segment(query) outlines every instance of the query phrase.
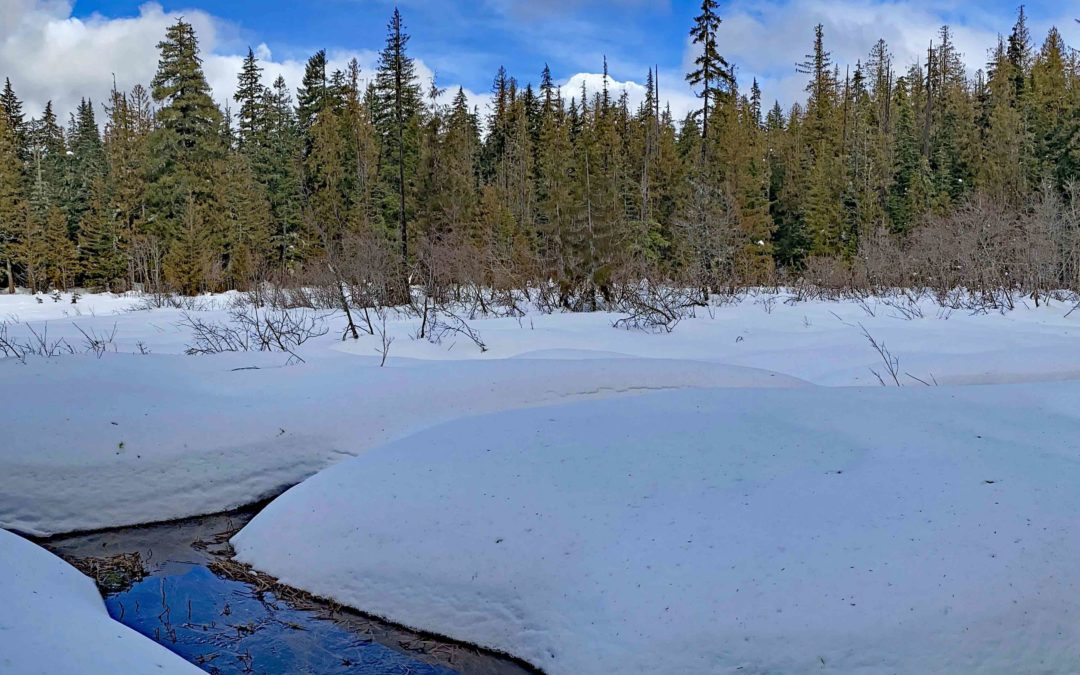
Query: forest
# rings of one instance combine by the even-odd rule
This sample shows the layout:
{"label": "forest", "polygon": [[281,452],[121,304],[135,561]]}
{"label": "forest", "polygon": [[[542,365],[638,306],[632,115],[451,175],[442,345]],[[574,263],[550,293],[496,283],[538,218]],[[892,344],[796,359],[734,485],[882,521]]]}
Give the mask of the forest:
{"label": "forest", "polygon": [[675,120],[652,70],[643,103],[631,105],[626,91],[583,91],[566,97],[546,67],[534,87],[499,69],[488,110],[474,109],[460,89],[446,106],[437,83],[419,81],[402,15],[394,10],[375,73],[361,73],[357,63],[331,71],[325,50],[312,55],[295,96],[282,78],[266,83],[250,49],[229,108],[217,105],[201,68],[198,38],[191,24],[179,19],[162,38],[156,75],[148,85],[113,91],[106,102],[83,101],[65,126],[51,106],[30,118],[9,79],[0,96],[0,267],[1,287],[195,293],[250,288],[266,282],[290,288],[324,287],[360,303],[401,304],[415,285],[435,295],[466,287],[537,296],[543,306],[583,311],[601,307],[644,281],[708,293],[753,286],[804,283],[827,289],[914,288],[985,293],[1007,288],[1037,294],[1080,288],[1080,54],[1053,28],[1041,40],[1031,34],[1022,6],[1013,27],[988,49],[985,68],[969,73],[948,25],[928,37],[925,59],[897,65],[883,39],[855,64],[834,63],[822,25],[807,31],[806,98],[787,109],[766,103],[757,82],[739,82],[737,66],[723,58],[717,2],[704,0],[689,32],[699,55],[687,79],[698,95],[698,110]]}

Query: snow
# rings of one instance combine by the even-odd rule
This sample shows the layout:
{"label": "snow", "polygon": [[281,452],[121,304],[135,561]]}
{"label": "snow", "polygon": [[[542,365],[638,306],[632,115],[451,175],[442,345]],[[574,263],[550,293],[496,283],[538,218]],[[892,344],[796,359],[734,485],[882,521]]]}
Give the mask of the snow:
{"label": "snow", "polygon": [[83,675],[111,675],[121,673],[194,675],[202,671],[145,637],[111,619],[93,582],[66,563],[37,546],[0,529],[0,561],[4,562],[0,579],[0,672],[22,675],[54,675],[60,673],[79,673]]}
{"label": "snow", "polygon": [[1080,661],[1080,534],[1078,530],[1080,445],[1069,440],[1080,426],[1080,387],[1073,382],[995,387],[719,389],[654,393],[624,400],[580,402],[449,422],[329,468],[276,499],[233,539],[240,559],[301,588],[397,621],[521,656],[552,675],[620,673],[795,673],[822,670],[844,673],[1071,672]]}
{"label": "snow", "polygon": [[[542,368],[527,360],[485,363],[435,362],[424,367],[378,368],[376,362],[338,353],[302,366],[281,367],[281,354],[246,354],[207,358],[161,355],[107,354],[100,359],[84,356],[0,362],[0,380],[19,395],[1,411],[6,447],[0,451],[0,474],[8,477],[0,496],[0,527],[39,535],[158,521],[226,510],[274,495],[336,461],[439,422],[467,415],[578,398],[624,395],[651,389],[754,383],[773,386],[802,384],[793,378],[731,366],[668,361],[578,360],[545,363]],[[260,364],[260,370],[234,370]]]}
{"label": "snow", "polygon": [[[901,378],[910,386],[922,381],[955,384],[1066,380],[1080,375],[1076,335],[1080,313],[1065,318],[1067,306],[1024,308],[1006,314],[948,313],[925,301],[918,309],[926,318],[903,320],[899,310],[876,300],[868,303],[785,302],[786,296],[752,296],[735,305],[702,310],[667,336],[615,329],[612,314],[543,314],[472,321],[489,348],[483,353],[465,339],[438,344],[415,338],[416,319],[392,319],[387,328],[395,338],[386,368],[379,368],[375,336],[341,342],[342,318],[329,314],[330,333],[299,348],[306,363],[289,366],[281,353],[235,353],[207,356],[184,356],[192,331],[182,325],[183,311],[171,308],[131,311],[148,303],[137,297],[100,294],[79,296],[0,296],[0,317],[8,317],[11,337],[60,339],[82,352],[83,331],[117,336],[105,353],[0,360],[0,380],[7,394],[0,415],[5,442],[0,449],[0,472],[7,477],[0,493],[0,527],[37,535],[158,521],[224,510],[270,497],[339,461],[443,422],[473,415],[576,400],[635,395],[658,389],[777,386],[879,386],[871,368],[883,373],[881,361],[863,336],[863,327],[901,358]],[[223,320],[235,295],[200,297],[192,314],[207,320]]]}
{"label": "snow", "polygon": [[[178,308],[130,310],[145,301],[133,296],[0,296],[0,319],[14,338],[63,339],[81,353],[82,331],[117,335],[104,353],[1,360],[0,528],[39,535],[150,522],[225,510],[285,492],[234,539],[242,558],[288,583],[406,624],[510,652],[552,673],[665,672],[1064,672],[1080,661],[1076,524],[1078,445],[1072,441],[1080,413],[1080,314],[1061,302],[996,314],[943,310],[930,301],[798,302],[784,294],[754,294],[683,321],[671,335],[613,329],[614,313],[472,319],[488,350],[464,338],[416,339],[418,320],[391,316],[386,327],[395,340],[382,369],[376,336],[341,342],[342,317],[323,311],[330,331],[296,350],[305,362],[288,366],[282,353],[183,354],[192,337]],[[898,358],[901,387],[882,388],[872,370],[891,381],[866,332]],[[190,312],[203,320],[223,320],[235,295],[203,297]],[[0,605],[14,591],[0,587]]]}

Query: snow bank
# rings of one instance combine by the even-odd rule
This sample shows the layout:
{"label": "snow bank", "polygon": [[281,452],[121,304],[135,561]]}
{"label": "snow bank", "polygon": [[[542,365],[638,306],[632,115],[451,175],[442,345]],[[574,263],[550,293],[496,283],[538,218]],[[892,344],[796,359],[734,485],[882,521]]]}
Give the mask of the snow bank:
{"label": "snow bank", "polygon": [[1080,382],[977,387],[728,389],[666,392],[619,400],[579,402],[450,422],[328,468],[278,498],[233,539],[241,559],[298,587],[410,625],[513,653],[555,675],[623,673],[848,673],[1071,673],[1080,661],[1079,475]]}
{"label": "snow bank", "polygon": [[0,409],[4,441],[0,456],[0,527],[40,535],[172,519],[230,509],[275,494],[342,458],[443,421],[468,415],[581,398],[626,395],[654,389],[713,386],[798,386],[803,383],[788,376],[717,364],[652,360],[578,360],[536,364],[518,359],[478,363],[449,362],[379,369],[372,360],[332,353],[305,366],[281,367],[281,354],[231,354],[214,357],[106,355],[100,359],[90,356],[0,361],[0,380],[15,396]]}
{"label": "snow bank", "polygon": [[202,671],[159,645],[111,619],[92,581],[64,562],[41,548],[0,529],[0,560],[4,561],[0,581],[0,672],[22,675],[53,675],[65,673],[112,675],[119,673],[195,675]]}
{"label": "snow bank", "polygon": [[[0,414],[4,442],[0,446],[0,526],[38,535],[156,521],[223,510],[268,497],[334,463],[378,445],[460,417],[587,398],[601,398],[674,388],[824,385],[879,386],[871,370],[883,365],[863,334],[863,326],[899,358],[903,383],[921,387],[917,380],[946,384],[1068,380],[1080,378],[1079,312],[1066,318],[1067,306],[1023,308],[1004,315],[945,312],[924,301],[917,309],[925,318],[910,320],[882,301],[784,303],[785,297],[749,297],[735,305],[702,310],[667,336],[611,328],[612,314],[536,314],[522,318],[482,319],[471,322],[489,348],[483,353],[469,342],[448,338],[440,344],[415,339],[416,319],[395,319],[387,325],[394,339],[387,368],[377,368],[376,337],[340,341],[341,317],[328,313],[329,333],[299,348],[306,363],[285,368],[282,354],[238,353],[198,357],[182,355],[191,337],[178,308],[127,311],[140,305],[139,297],[83,295],[72,305],[70,296],[0,295],[0,314],[12,336],[32,337],[30,331],[80,347],[84,331],[117,336],[101,359],[92,355],[0,360],[0,385],[6,393]],[[205,320],[224,320],[233,296],[199,298],[194,314]]]}

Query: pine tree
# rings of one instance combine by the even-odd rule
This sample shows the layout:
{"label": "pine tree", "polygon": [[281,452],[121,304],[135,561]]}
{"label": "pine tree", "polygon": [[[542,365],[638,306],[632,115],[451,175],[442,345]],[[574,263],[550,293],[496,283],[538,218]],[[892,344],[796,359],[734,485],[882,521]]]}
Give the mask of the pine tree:
{"label": "pine tree", "polygon": [[1070,99],[1076,99],[1077,95],[1070,90],[1065,44],[1060,33],[1056,28],[1052,28],[1034,60],[1030,80],[1032,106],[1031,125],[1034,160],[1030,177],[1032,183],[1040,187],[1047,181],[1058,182],[1062,175],[1061,169],[1064,155],[1068,149],[1068,143],[1063,143],[1059,129],[1066,127],[1070,111]]}
{"label": "pine tree", "polygon": [[444,122],[440,113],[431,115],[429,126],[434,135],[431,139],[434,143],[423,163],[421,183],[425,197],[418,220],[427,238],[431,241],[469,242],[479,247],[481,243],[477,225],[478,193],[476,161],[479,147],[479,133],[477,121],[469,108],[464,91],[460,87],[451,104]]}
{"label": "pine tree", "polygon": [[[571,275],[570,230],[576,218],[578,201],[575,197],[575,186],[572,168],[573,147],[571,137],[571,125],[560,90],[552,83],[549,69],[545,66],[541,91],[543,98],[537,159],[537,216],[540,246],[539,255],[542,269],[547,277],[558,280],[565,285]],[[562,294],[564,306],[568,303],[566,291]]]}
{"label": "pine tree", "polygon": [[47,280],[52,287],[57,289],[66,290],[73,285],[79,271],[79,254],[76,246],[70,237],[67,215],[58,207],[52,207],[46,215],[44,237],[48,251],[48,263]]}
{"label": "pine tree", "polygon": [[16,285],[14,266],[20,234],[26,226],[27,216],[27,207],[23,169],[19,154],[19,141],[16,131],[9,126],[7,114],[0,117],[0,257],[4,264],[4,275],[9,293],[14,294]]}
{"label": "pine tree", "polygon": [[81,269],[85,283],[92,287],[101,287],[112,292],[123,287],[128,265],[124,241],[121,229],[121,221],[114,217],[114,211],[109,207],[110,197],[105,179],[99,179],[92,187],[89,207],[83,215],[78,228],[78,248]]}
{"label": "pine tree", "polygon": [[270,253],[270,208],[265,192],[256,180],[247,155],[232,152],[225,160],[225,165],[221,172],[223,179],[217,186],[221,192],[217,200],[223,207],[223,235],[225,251],[223,269],[226,287],[244,289],[264,278],[266,256]]}
{"label": "pine tree", "polygon": [[15,93],[9,78],[5,78],[4,90],[0,94],[0,111],[4,115],[7,127],[13,137],[18,159],[23,162],[29,161],[29,137],[27,125],[23,111],[22,103]]}
{"label": "pine tree", "polygon": [[48,102],[41,118],[30,123],[30,175],[32,183],[30,201],[36,215],[44,219],[50,206],[57,206],[63,202],[65,195],[66,145],[63,131],[59,125],[51,102]]}
{"label": "pine tree", "polygon": [[238,118],[238,143],[241,150],[252,151],[252,146],[265,139],[258,138],[263,123],[264,88],[261,81],[261,69],[253,51],[249,46],[248,53],[244,60],[242,70],[238,77],[238,85],[233,100],[240,104]]}
{"label": "pine tree", "polygon": [[[701,88],[696,95],[702,99],[702,108],[700,112],[701,126],[701,137],[707,141],[710,112],[710,104],[716,101],[722,93],[725,84],[731,84],[730,65],[719,53],[717,43],[717,33],[722,20],[717,15],[718,3],[714,0],[702,0],[700,13],[695,19],[690,34],[693,44],[700,46],[701,54],[694,60],[695,68],[685,77],[692,86]],[[707,143],[702,143],[702,153],[706,152]]]}
{"label": "pine tree", "polygon": [[301,130],[306,133],[315,122],[318,115],[330,108],[338,113],[341,101],[341,92],[336,89],[332,74],[328,74],[328,62],[325,50],[320,50],[310,57],[306,64],[302,83],[297,93],[297,117]]}
{"label": "pine tree", "polygon": [[65,198],[60,205],[66,213],[69,230],[74,237],[79,222],[88,208],[94,182],[104,175],[107,168],[103,145],[92,102],[88,100],[81,101],[73,118],[68,136],[70,155],[66,163]]}
{"label": "pine tree", "polygon": [[[186,291],[209,287],[208,277],[195,281],[194,270],[218,269],[214,261],[224,255],[220,204],[216,188],[226,150],[223,140],[224,117],[214,102],[201,65],[197,38],[192,26],[181,19],[171,26],[159,46],[161,56],[152,85],[153,98],[160,106],[155,116],[156,126],[150,137],[151,181],[148,191],[148,202],[153,211],[151,233],[168,244],[178,237],[185,239],[179,245],[190,247],[166,258],[171,280]],[[197,245],[203,249],[195,257],[190,248]]]}
{"label": "pine tree", "polygon": [[893,172],[893,180],[888,198],[888,210],[893,231],[899,234],[907,234],[927,207],[928,187],[928,167],[920,149],[921,144],[916,126],[912,92],[913,85],[904,77],[897,79],[894,104],[896,112],[895,166]]}
{"label": "pine tree", "polygon": [[1027,73],[1030,66],[1032,49],[1030,32],[1027,26],[1027,19],[1024,5],[1020,5],[1016,22],[1008,39],[1008,44],[1006,52],[1006,56],[1009,68],[1009,76],[1013,84],[1015,95],[1018,101],[1023,97],[1026,83]]}
{"label": "pine tree", "polygon": [[806,56],[806,61],[799,65],[798,71],[812,76],[805,89],[808,94],[806,109],[806,142],[815,151],[819,149],[819,144],[823,142],[830,144],[834,142],[837,82],[833,76],[832,68],[831,53],[825,50],[822,23],[815,26],[815,35],[812,53]]}
{"label": "pine tree", "polygon": [[[150,138],[153,119],[148,92],[141,85],[137,85],[127,95],[114,87],[110,95],[103,140],[107,169],[103,183],[92,184],[90,207],[79,227],[80,250],[83,258],[83,269],[92,283],[115,289],[122,288],[119,280],[126,279],[129,284],[144,283],[159,289],[160,276],[153,277],[149,262],[154,256],[142,255],[155,249],[149,240],[147,203]],[[97,242],[87,249],[84,241]],[[104,256],[104,260],[98,261],[96,256]]]}
{"label": "pine tree", "polygon": [[420,91],[413,60],[407,53],[408,35],[405,31],[400,12],[395,8],[388,25],[386,43],[380,55],[375,85],[377,107],[375,111],[375,124],[380,136],[382,151],[383,183],[386,189],[384,204],[385,222],[396,224],[403,270],[407,269],[409,262],[409,243],[408,222],[415,207],[411,203],[418,155],[420,115],[422,107]]}
{"label": "pine tree", "polygon": [[377,200],[379,160],[379,149],[377,133],[372,120],[371,101],[361,86],[359,63],[354,58],[350,63],[341,120],[347,168],[346,186],[350,228],[353,234],[378,235],[384,232]]}
{"label": "pine tree", "polygon": [[264,128],[262,132],[266,142],[261,143],[254,156],[252,170],[257,181],[264,187],[269,201],[271,224],[271,240],[277,265],[290,268],[300,256],[301,248],[299,239],[303,196],[303,182],[301,166],[304,143],[289,91],[283,78],[279,76],[271,88],[263,92]]}

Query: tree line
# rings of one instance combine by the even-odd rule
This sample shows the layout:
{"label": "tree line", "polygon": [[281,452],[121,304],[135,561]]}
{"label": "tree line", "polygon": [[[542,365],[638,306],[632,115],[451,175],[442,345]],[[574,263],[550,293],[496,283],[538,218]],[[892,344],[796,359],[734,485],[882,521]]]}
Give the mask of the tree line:
{"label": "tree line", "polygon": [[884,39],[875,43],[864,60],[843,68],[831,59],[822,25],[814,28],[810,52],[797,69],[807,76],[806,99],[787,108],[764,106],[760,86],[738,82],[737,69],[722,56],[716,0],[703,0],[689,35],[700,53],[687,77],[701,105],[679,120],[663,102],[657,70],[647,73],[644,101],[632,106],[626,91],[609,91],[606,62],[601,90],[564,94],[546,67],[535,87],[498,70],[488,111],[473,108],[460,88],[447,105],[437,84],[418,79],[401,14],[394,10],[376,72],[363,78],[355,59],[343,70],[331,70],[325,50],[310,57],[295,97],[280,77],[267,85],[253,51],[244,60],[231,110],[216,105],[201,66],[197,36],[189,23],[178,19],[160,43],[158,69],[150,85],[112,91],[101,111],[84,99],[64,129],[50,104],[28,121],[9,79],[0,95],[0,283],[41,291],[78,286],[192,293],[247,288],[265,281],[361,289],[379,302],[402,301],[413,283],[441,289],[466,284],[506,290],[551,289],[559,306],[588,310],[605,302],[619,285],[646,279],[709,291],[809,277],[821,283],[937,284],[1026,283],[1080,289],[1080,57],[1054,28],[1036,45],[1022,7],[1010,32],[989,51],[986,67],[969,74],[947,25],[928,41],[925,58],[899,71]]}

